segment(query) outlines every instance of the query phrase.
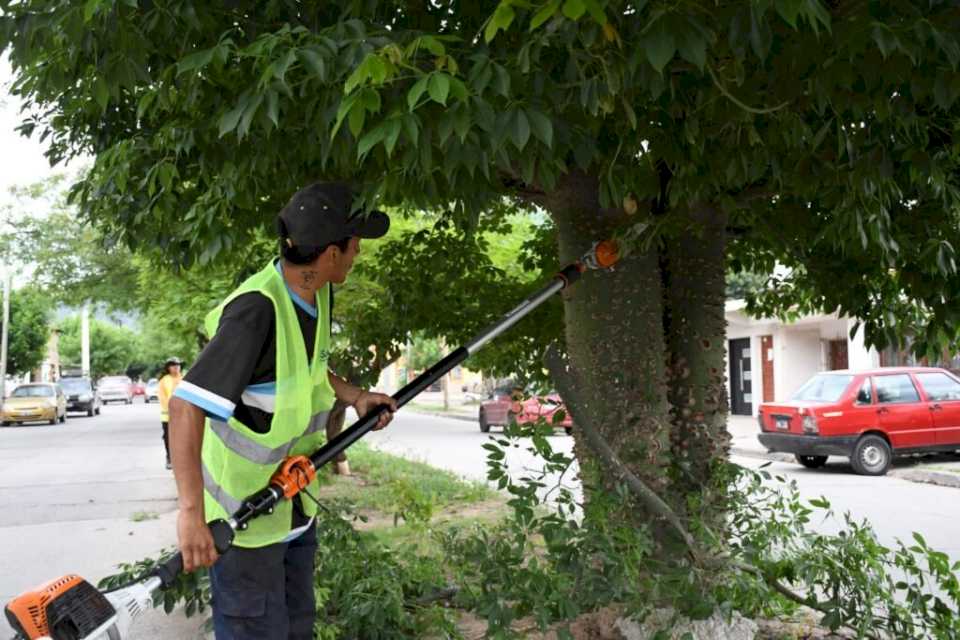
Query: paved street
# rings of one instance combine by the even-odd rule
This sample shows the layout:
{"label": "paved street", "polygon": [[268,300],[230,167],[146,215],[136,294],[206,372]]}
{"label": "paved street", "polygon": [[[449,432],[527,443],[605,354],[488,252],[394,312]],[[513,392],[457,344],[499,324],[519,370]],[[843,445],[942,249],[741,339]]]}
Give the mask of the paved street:
{"label": "paved street", "polygon": [[[99,417],[70,416],[66,424],[0,428],[0,501],[6,508],[0,512],[0,601],[4,602],[22,590],[67,573],[77,573],[93,581],[114,572],[116,564],[154,555],[175,542],[175,489],[171,474],[164,469],[157,405],[109,405]],[[957,503],[960,490],[908,482],[897,478],[867,478],[851,475],[846,464],[832,464],[823,472],[812,472],[792,464],[774,463],[770,470],[796,479],[806,497],[827,496],[839,511],[847,510],[871,520],[886,543],[897,537],[908,537],[911,530],[921,530],[932,545],[960,558],[960,526]],[[367,441],[379,449],[429,463],[473,479],[483,480],[486,475],[485,453],[481,447],[489,439],[474,422],[402,411],[389,429],[368,435]],[[137,628],[137,639],[196,638],[198,620],[151,612]],[[530,456],[521,448],[509,453],[510,468],[516,471],[535,466]],[[550,440],[557,449],[568,452],[573,440],[560,432]],[[736,461],[747,466],[759,466],[763,461],[746,457]],[[0,639],[10,636],[5,621],[0,621]]]}

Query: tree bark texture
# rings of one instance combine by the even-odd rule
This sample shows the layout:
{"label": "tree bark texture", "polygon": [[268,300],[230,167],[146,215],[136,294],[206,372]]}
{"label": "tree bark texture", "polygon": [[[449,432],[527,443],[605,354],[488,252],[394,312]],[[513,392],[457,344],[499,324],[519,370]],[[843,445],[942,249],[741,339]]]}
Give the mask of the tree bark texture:
{"label": "tree bark texture", "polygon": [[[670,460],[669,418],[665,374],[665,347],[662,328],[663,302],[657,254],[630,255],[608,271],[585,272],[582,282],[564,292],[566,350],[572,366],[582,373],[583,389],[578,390],[583,408],[590,412],[593,424],[628,468],[655,490],[667,489]],[[621,210],[601,210],[596,177],[571,172],[543,202],[552,215],[558,230],[560,259],[563,264],[576,260],[597,240],[601,240],[632,218]],[[578,437],[575,448],[586,490],[593,486],[609,486],[612,480],[601,475],[596,465],[588,464],[594,455]]]}
{"label": "tree bark texture", "polygon": [[671,445],[677,491],[685,496],[709,485],[714,461],[726,455],[730,443],[726,427],[728,402],[727,401],[725,367],[725,243],[726,214],[718,208],[707,205],[696,205],[685,211],[675,211],[671,215],[685,217],[684,232],[666,243],[662,262],[664,290],[664,332],[668,354],[667,379],[671,416]]}

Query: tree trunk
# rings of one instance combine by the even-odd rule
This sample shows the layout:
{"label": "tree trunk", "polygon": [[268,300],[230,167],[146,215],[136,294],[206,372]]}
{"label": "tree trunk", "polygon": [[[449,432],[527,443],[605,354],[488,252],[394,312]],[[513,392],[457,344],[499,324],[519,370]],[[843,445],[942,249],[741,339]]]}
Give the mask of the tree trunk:
{"label": "tree trunk", "polygon": [[725,382],[725,268],[726,214],[718,208],[707,205],[699,205],[686,212],[673,212],[687,218],[686,231],[667,245],[662,263],[665,298],[664,329],[668,352],[667,380],[672,422],[671,437],[677,492],[686,495],[699,492],[709,485],[715,460],[725,457],[730,439],[726,427],[728,406]]}
{"label": "tree trunk", "polygon": [[[578,390],[596,428],[628,468],[656,491],[667,489],[669,465],[669,421],[665,377],[665,349],[662,330],[662,297],[657,255],[634,255],[622,261],[611,271],[585,273],[582,282],[564,293],[566,348],[571,364],[582,373],[583,389]],[[574,172],[566,176],[556,190],[542,201],[554,218],[559,234],[559,251],[561,263],[571,262],[583,254],[595,240],[601,240],[631,218],[621,210],[602,210],[598,200],[597,179]],[[593,455],[576,434],[575,452],[580,463],[587,498],[592,487],[609,486],[610,478],[598,477],[596,465],[590,463]]]}

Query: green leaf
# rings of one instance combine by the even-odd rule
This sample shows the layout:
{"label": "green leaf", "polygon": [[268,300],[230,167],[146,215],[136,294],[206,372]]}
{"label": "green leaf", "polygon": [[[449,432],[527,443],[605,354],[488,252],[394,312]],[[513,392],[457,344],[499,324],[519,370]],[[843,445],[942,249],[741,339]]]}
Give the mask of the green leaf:
{"label": "green leaf", "polygon": [[505,30],[510,26],[516,14],[510,4],[510,0],[502,0],[488,22],[484,32],[485,41],[489,43],[496,35],[499,30]]}
{"label": "green leaf", "polygon": [[596,23],[602,26],[607,25],[607,17],[601,4],[596,0],[583,0],[587,10]]}
{"label": "green leaf", "polygon": [[432,100],[445,106],[450,88],[449,76],[445,73],[437,72],[431,75],[428,85],[428,92]]}
{"label": "green leaf", "polygon": [[211,62],[216,51],[216,47],[212,47],[207,49],[195,52],[181,59],[177,64],[177,71],[178,75],[182,74],[188,71],[200,69],[204,67]]}
{"label": "green leaf", "polygon": [[365,134],[360,139],[358,143],[358,148],[357,155],[358,159],[364,156],[377,144],[384,139],[386,132],[386,122],[381,124]]}
{"label": "green leaf", "polygon": [[777,0],[775,3],[775,8],[777,12],[791,28],[797,29],[797,18],[802,8],[804,0]]}
{"label": "green leaf", "polygon": [[322,82],[326,80],[326,64],[322,55],[317,50],[306,48],[297,50],[297,55],[303,65],[315,77]]}
{"label": "green leaf", "polygon": [[102,76],[98,76],[94,84],[94,96],[96,101],[101,108],[101,110],[105,110],[109,102],[109,88],[105,80]]}
{"label": "green leaf", "polygon": [[249,131],[250,125],[254,116],[262,103],[264,98],[263,94],[258,94],[249,101],[244,111],[237,130],[240,138],[244,138]]}
{"label": "green leaf", "polygon": [[518,109],[513,113],[512,124],[510,131],[511,138],[518,150],[522,150],[527,143],[531,132],[530,124],[526,116],[522,110]]}
{"label": "green leaf", "polygon": [[360,134],[362,132],[367,110],[362,103],[358,102],[350,110],[348,118],[348,125],[351,132],[356,139]]}
{"label": "green leaf", "polygon": [[353,89],[367,81],[371,77],[372,69],[372,65],[371,61],[376,58],[376,54],[369,53],[351,74],[346,81],[344,87],[344,93],[348,94],[352,93]]}
{"label": "green leaf", "polygon": [[895,34],[885,24],[879,23],[875,23],[872,33],[873,38],[881,52],[882,56],[886,58],[894,51],[901,46]]}
{"label": "green leaf", "polygon": [[549,0],[544,6],[535,13],[531,20],[530,27],[530,32],[538,28],[547,21],[554,16],[560,7],[562,0]]}
{"label": "green leaf", "polygon": [[563,7],[563,14],[568,18],[575,21],[580,19],[587,9],[584,0],[565,0]]}
{"label": "green leaf", "polygon": [[552,149],[553,129],[552,122],[549,117],[540,112],[533,110],[527,110],[526,115],[529,120],[532,132],[536,137],[548,147]]}
{"label": "green leaf", "polygon": [[412,86],[407,95],[407,101],[410,111],[413,111],[423,94],[427,90],[427,86],[431,76],[429,74],[423,76]]}
{"label": "green leaf", "polygon": [[384,143],[388,157],[392,154],[400,134],[401,130],[401,121],[395,118],[388,121]]}
{"label": "green leaf", "polygon": [[647,58],[653,68],[661,73],[667,63],[672,59],[676,50],[675,40],[673,34],[669,30],[664,20],[658,20],[648,31],[643,41],[644,50]]}
{"label": "green leaf", "polygon": [[762,15],[758,16],[757,11],[755,6],[751,5],[751,22],[750,41],[754,52],[760,60],[765,60],[771,48],[773,35],[769,25]]}
{"label": "green leaf", "polygon": [[270,90],[266,95],[267,101],[267,117],[273,122],[274,126],[279,126],[278,115],[278,92]]}
{"label": "green leaf", "polygon": [[104,0],[88,0],[85,5],[84,10],[84,22],[90,22],[94,16],[99,10]]}
{"label": "green leaf", "polygon": [[681,57],[694,64],[702,71],[705,67],[706,59],[707,40],[701,33],[693,29],[688,29],[681,33],[678,48]]}

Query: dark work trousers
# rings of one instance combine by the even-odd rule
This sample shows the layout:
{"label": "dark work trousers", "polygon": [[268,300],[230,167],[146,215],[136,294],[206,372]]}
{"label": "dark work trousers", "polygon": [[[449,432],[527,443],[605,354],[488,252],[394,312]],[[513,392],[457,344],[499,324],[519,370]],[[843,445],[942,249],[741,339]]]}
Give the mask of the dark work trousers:
{"label": "dark work trousers", "polygon": [[220,557],[210,570],[215,640],[312,640],[315,615],[314,572],[317,543],[315,522],[301,535],[292,541],[253,549],[233,547]]}
{"label": "dark work trousers", "polygon": [[166,461],[170,463],[169,438],[169,422],[165,421],[162,421],[162,439],[164,444],[166,455]]}

